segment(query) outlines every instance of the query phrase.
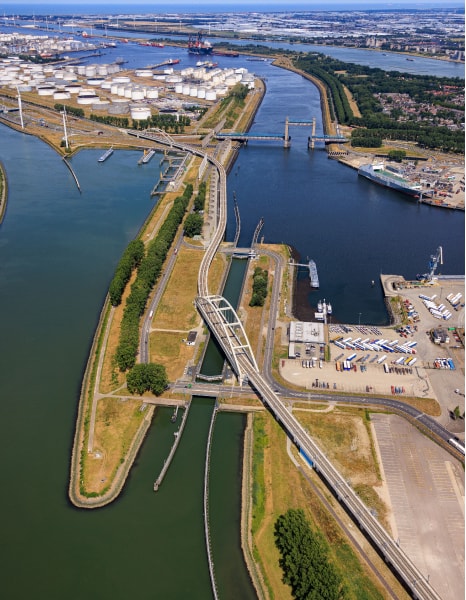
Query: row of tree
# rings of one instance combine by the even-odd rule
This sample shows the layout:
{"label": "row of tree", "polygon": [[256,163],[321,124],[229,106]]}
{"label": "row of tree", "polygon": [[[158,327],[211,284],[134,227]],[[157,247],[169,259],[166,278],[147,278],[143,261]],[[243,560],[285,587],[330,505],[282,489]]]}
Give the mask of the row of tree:
{"label": "row of tree", "polygon": [[146,254],[141,261],[137,270],[137,276],[131,287],[131,291],[127,299],[121,325],[119,342],[116,354],[117,363],[121,371],[125,371],[134,367],[139,341],[139,323],[145,309],[149,295],[161,272],[164,261],[176,235],[177,230],[183,219],[193,191],[193,186],[189,183],[185,189],[183,195],[176,198],[171,209],[159,230],[157,235],[148,245]]}
{"label": "row of tree", "polygon": [[89,118],[93,121],[107,125],[124,128],[126,129],[129,128],[129,121],[128,117],[115,116],[107,115],[101,115],[91,114]]}
{"label": "row of tree", "polygon": [[82,117],[81,118],[85,116],[84,110],[81,108],[79,108],[71,106],[58,103],[54,104],[54,109],[60,112],[61,112],[65,109],[68,114],[78,117]]}
{"label": "row of tree", "polygon": [[109,287],[109,295],[112,306],[118,306],[121,302],[122,296],[126,286],[131,276],[132,271],[139,266],[145,254],[144,244],[139,238],[129,243],[118,264],[113,278]]}
{"label": "row of tree", "polygon": [[132,128],[138,130],[144,130],[150,128],[158,128],[168,133],[179,134],[185,132],[185,127],[190,125],[191,121],[189,117],[181,115],[158,113],[146,119],[138,120],[133,120],[132,124]]}
{"label": "row of tree", "polygon": [[249,305],[253,307],[254,306],[263,306],[268,292],[268,271],[259,267],[255,267],[253,275],[252,294],[251,299]]}
{"label": "row of tree", "polygon": [[[372,68],[345,62],[317,53],[300,53],[293,63],[300,69],[317,77],[326,84],[335,107],[336,116],[339,122],[356,127],[352,134],[352,146],[379,147],[384,139],[415,141],[421,146],[459,153],[464,153],[464,132],[459,129],[453,130],[445,126],[434,126],[430,120],[423,116],[431,105],[444,106],[450,110],[456,106],[456,122],[458,118],[458,112],[464,114],[464,102],[460,105],[451,101],[452,97],[456,99],[463,89],[465,83],[458,78],[440,78],[428,75],[424,76]],[[418,109],[414,112],[408,112],[399,107],[390,114],[384,114],[384,109],[377,95],[381,94],[405,94],[410,100],[410,107],[414,102]],[[361,117],[355,117],[349,105],[343,86],[347,86],[357,103]]]}
{"label": "row of tree", "polygon": [[193,213],[187,216],[184,225],[184,232],[187,237],[192,238],[196,235],[201,235],[204,222],[203,214],[205,206],[206,190],[207,186],[206,182],[202,182],[199,186],[198,193],[195,198],[193,208]]}
{"label": "row of tree", "polygon": [[286,513],[280,516],[275,523],[275,543],[281,555],[279,563],[283,571],[283,582],[291,586],[293,598],[300,600],[343,600],[346,596],[341,576],[329,558],[328,544],[320,533],[312,530],[302,509],[289,509]]}
{"label": "row of tree", "polygon": [[343,124],[349,124],[354,116],[343,87],[339,79],[332,72],[325,68],[326,59],[323,55],[319,55],[317,60],[314,55],[309,55],[299,59],[294,63],[298,68],[316,77],[327,85],[330,96],[329,100],[333,105],[336,115],[338,121]]}

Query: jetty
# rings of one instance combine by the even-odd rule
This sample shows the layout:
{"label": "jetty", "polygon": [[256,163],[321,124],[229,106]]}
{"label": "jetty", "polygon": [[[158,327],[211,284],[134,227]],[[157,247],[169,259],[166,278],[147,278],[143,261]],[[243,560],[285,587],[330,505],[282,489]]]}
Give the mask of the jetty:
{"label": "jetty", "polygon": [[164,478],[174,456],[180,440],[187,418],[189,411],[190,405],[190,401],[186,406],[179,429],[173,434],[175,438],[169,454],[167,458],[164,462],[162,469],[159,475],[155,481],[153,488],[157,492]]}
{"label": "jetty", "polygon": [[71,173],[74,179],[78,189],[81,194],[82,192],[82,191],[77,177],[72,167],[66,158],[67,157],[63,157],[63,161]]}

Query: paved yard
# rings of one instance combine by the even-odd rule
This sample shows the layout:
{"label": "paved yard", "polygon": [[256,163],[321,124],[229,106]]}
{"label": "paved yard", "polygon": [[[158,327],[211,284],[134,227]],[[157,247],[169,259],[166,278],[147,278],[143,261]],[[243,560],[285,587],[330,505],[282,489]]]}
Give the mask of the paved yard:
{"label": "paved yard", "polygon": [[372,414],[372,419],[390,500],[394,523],[394,537],[420,570],[429,580],[443,600],[455,600],[465,597],[465,566],[464,483],[464,471],[460,463],[447,452],[429,440],[402,418],[395,415]]}

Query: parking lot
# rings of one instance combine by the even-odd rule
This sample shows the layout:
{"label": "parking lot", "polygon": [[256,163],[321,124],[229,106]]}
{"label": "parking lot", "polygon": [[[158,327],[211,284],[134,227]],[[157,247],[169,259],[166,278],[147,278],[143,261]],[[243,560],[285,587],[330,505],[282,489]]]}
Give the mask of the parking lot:
{"label": "parking lot", "polygon": [[460,463],[426,437],[401,417],[377,413],[371,415],[371,422],[376,435],[377,444],[382,466],[382,475],[388,487],[392,517],[391,521],[394,525],[393,537],[437,591],[443,600],[454,600],[465,597],[464,506],[464,471]]}
{"label": "parking lot", "polygon": [[[288,381],[309,390],[324,388],[342,392],[393,395],[400,399],[407,396],[437,399],[441,408],[440,422],[462,438],[464,431],[464,419],[451,417],[456,405],[462,418],[464,411],[464,306],[459,305],[456,309],[449,305],[446,296],[464,292],[464,282],[460,280],[447,280],[428,287],[405,288],[396,292],[413,307],[416,318],[408,327],[376,327],[369,325],[328,325],[330,361],[324,361],[324,346],[307,344],[295,345],[297,358],[283,359],[280,363],[280,374]],[[443,303],[450,308],[451,317],[447,320],[436,318],[428,309],[419,295],[430,297],[438,305]],[[448,341],[437,344],[432,341],[431,330],[440,328],[448,335]]]}

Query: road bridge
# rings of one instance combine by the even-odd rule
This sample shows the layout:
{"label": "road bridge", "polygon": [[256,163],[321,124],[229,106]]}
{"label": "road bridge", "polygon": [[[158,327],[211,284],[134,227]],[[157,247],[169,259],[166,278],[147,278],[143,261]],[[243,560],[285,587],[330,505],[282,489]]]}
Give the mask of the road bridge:
{"label": "road bridge", "polygon": [[316,142],[323,142],[324,144],[347,143],[349,140],[344,136],[339,133],[331,135],[329,134],[316,135],[315,131],[316,127],[316,121],[315,117],[306,120],[290,119],[286,117],[283,134],[277,133],[224,132],[220,131],[215,134],[218,140],[230,139],[241,142],[246,143],[250,140],[275,141],[282,141],[284,149],[291,147],[291,137],[289,134],[289,126],[301,126],[312,127],[312,132],[308,139],[308,147],[313,149]]}
{"label": "road bridge", "polygon": [[255,390],[265,406],[269,409],[294,443],[305,455],[330,488],[375,546],[397,573],[415,598],[422,600],[442,600],[424,576],[406,554],[380,524],[376,518],[346,481],[335,468],[295,417],[282,402],[265,377],[260,373],[240,320],[227,300],[219,296],[210,296],[208,288],[208,274],[210,266],[224,236],[226,225],[226,171],[220,162],[195,148],[171,141],[170,145],[193,153],[202,157],[207,156],[218,172],[219,215],[218,226],[202,259],[198,275],[198,294],[196,304],[212,334],[216,337],[227,358],[242,384],[246,382]]}

